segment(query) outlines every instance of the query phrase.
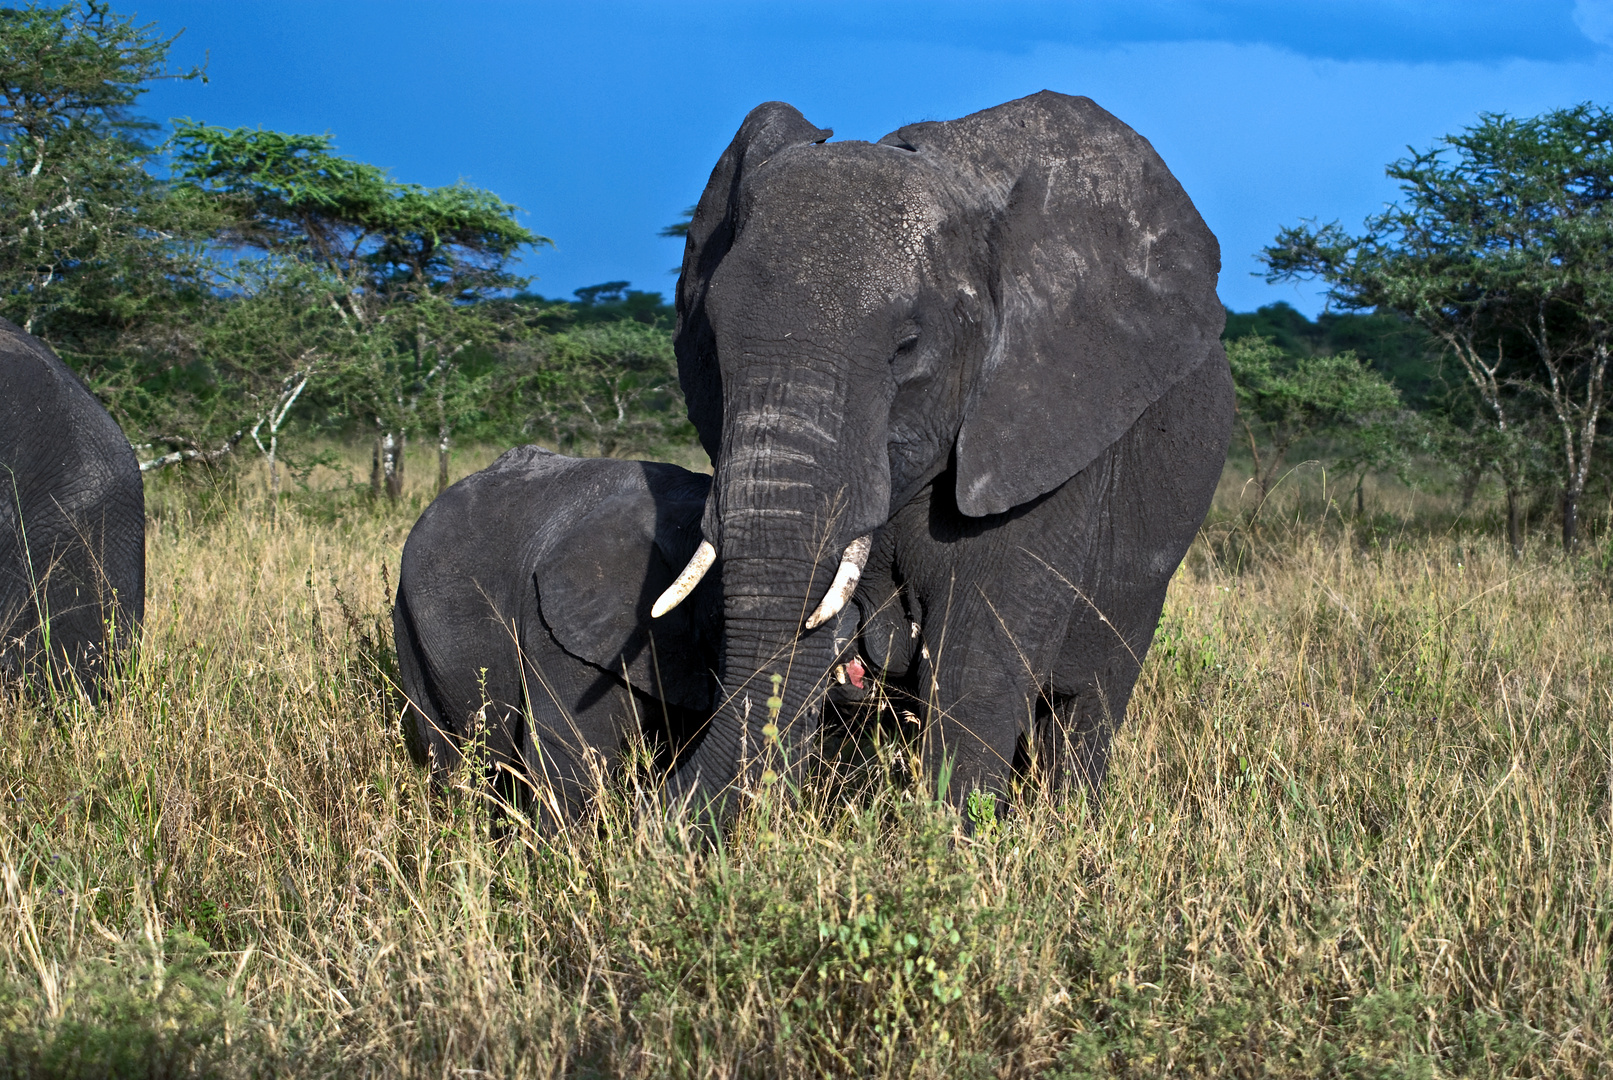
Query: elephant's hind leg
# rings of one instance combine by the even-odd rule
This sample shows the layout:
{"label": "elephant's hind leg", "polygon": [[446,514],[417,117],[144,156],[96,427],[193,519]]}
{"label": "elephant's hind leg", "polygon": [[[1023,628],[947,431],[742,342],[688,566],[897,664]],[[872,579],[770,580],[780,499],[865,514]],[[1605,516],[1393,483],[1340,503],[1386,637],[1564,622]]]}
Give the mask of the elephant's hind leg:
{"label": "elephant's hind leg", "polygon": [[431,684],[428,661],[423,651],[406,591],[400,588],[393,611],[394,644],[398,660],[401,689],[405,698],[400,718],[400,724],[407,749],[418,766],[435,761],[438,769],[445,768],[449,760],[448,737],[442,726],[444,715],[441,696]]}

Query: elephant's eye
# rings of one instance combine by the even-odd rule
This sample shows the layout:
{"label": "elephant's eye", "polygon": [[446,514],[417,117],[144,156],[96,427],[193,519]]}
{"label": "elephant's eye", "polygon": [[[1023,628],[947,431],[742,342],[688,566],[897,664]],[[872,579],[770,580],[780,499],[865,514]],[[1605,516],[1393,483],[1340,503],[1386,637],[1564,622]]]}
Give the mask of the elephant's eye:
{"label": "elephant's eye", "polygon": [[903,338],[896,346],[896,355],[902,355],[911,352],[917,345],[919,338],[918,334],[914,332]]}

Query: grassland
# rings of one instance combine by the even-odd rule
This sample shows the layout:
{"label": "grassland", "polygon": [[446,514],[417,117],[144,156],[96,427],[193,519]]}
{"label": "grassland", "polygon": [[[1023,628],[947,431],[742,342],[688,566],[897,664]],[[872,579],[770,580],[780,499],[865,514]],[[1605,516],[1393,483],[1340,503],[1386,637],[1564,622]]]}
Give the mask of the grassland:
{"label": "grassland", "polygon": [[102,706],[0,695],[0,1072],[16,1076],[1193,1076],[1604,1076],[1613,1042],[1613,648],[1613,582],[1597,554],[1567,562],[1542,542],[1521,564],[1507,560],[1489,523],[1468,524],[1428,497],[1374,495],[1371,521],[1332,511],[1314,494],[1269,508],[1253,529],[1239,523],[1232,483],[1179,577],[1113,759],[1103,815],[1037,803],[969,835],[898,768],[904,749],[882,745],[859,783],[808,793],[805,806],[757,798],[722,851],[706,852],[675,822],[635,813],[633,791],[610,791],[593,828],[489,843],[472,781],[436,794],[405,753],[389,689],[388,598],[401,545],[426,489],[394,509],[340,489],[294,495],[272,521],[255,482],[208,490],[168,479],[151,490],[149,616],[139,659]]}

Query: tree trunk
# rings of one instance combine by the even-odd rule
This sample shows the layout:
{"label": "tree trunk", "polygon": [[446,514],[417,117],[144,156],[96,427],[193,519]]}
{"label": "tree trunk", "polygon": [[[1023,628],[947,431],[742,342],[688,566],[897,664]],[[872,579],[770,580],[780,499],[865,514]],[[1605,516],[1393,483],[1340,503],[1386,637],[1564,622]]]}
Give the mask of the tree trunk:
{"label": "tree trunk", "polygon": [[1461,505],[1461,512],[1465,513],[1471,509],[1474,500],[1483,475],[1483,465],[1476,465],[1465,472],[1461,485],[1462,498]]}
{"label": "tree trunk", "polygon": [[404,462],[403,458],[404,438],[401,434],[395,434],[389,431],[382,436],[381,445],[382,469],[385,489],[389,502],[396,504],[402,495]]}
{"label": "tree trunk", "polygon": [[280,487],[277,465],[277,436],[271,433],[267,455],[268,459],[270,479],[270,492],[271,524],[277,520],[277,515]]}
{"label": "tree trunk", "polygon": [[1565,491],[1562,502],[1562,537],[1564,553],[1572,556],[1577,551],[1577,510],[1579,498],[1577,492]]}
{"label": "tree trunk", "polygon": [[450,446],[448,428],[444,426],[439,429],[438,458],[438,468],[436,490],[439,495],[449,484],[449,454]]}
{"label": "tree trunk", "polygon": [[1513,485],[1508,484],[1506,493],[1507,509],[1507,531],[1509,545],[1513,560],[1519,560],[1523,557],[1521,510],[1521,495]]}
{"label": "tree trunk", "polygon": [[372,500],[377,500],[381,497],[383,485],[382,452],[382,438],[379,434],[372,443],[372,465],[370,477],[370,493]]}
{"label": "tree trunk", "polygon": [[1366,474],[1365,469],[1359,474],[1355,490],[1356,512],[1358,517],[1365,517],[1364,500],[1364,482]]}

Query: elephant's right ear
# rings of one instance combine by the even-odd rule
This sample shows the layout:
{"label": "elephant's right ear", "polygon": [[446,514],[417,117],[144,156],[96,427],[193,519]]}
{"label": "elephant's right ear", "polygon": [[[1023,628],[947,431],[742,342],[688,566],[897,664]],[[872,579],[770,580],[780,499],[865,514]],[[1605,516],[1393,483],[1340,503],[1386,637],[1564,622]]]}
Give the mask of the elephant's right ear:
{"label": "elephant's right ear", "polygon": [[705,314],[705,295],[712,276],[729,250],[736,232],[735,211],[739,189],[744,178],[790,146],[825,142],[834,132],[811,125],[794,106],[777,101],[764,103],[751,110],[713,170],[690,223],[676,298],[678,318],[675,342],[680,378],[690,417],[710,458],[717,461],[722,427],[722,396],[714,333]]}
{"label": "elephant's right ear", "polygon": [[671,584],[686,561],[670,562],[662,545],[675,532],[695,537],[688,550],[697,542],[706,478],[696,477],[705,484],[691,484],[650,497],[645,490],[629,490],[600,501],[570,527],[567,542],[557,547],[535,572],[540,613],[554,638],[567,652],[621,678],[624,674],[634,685],[676,705],[699,710],[711,707],[710,661],[703,653],[703,636],[695,622],[694,605],[684,603],[661,619],[650,618],[651,605]]}

